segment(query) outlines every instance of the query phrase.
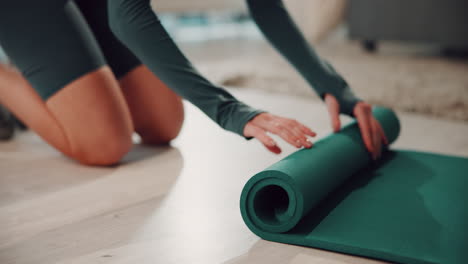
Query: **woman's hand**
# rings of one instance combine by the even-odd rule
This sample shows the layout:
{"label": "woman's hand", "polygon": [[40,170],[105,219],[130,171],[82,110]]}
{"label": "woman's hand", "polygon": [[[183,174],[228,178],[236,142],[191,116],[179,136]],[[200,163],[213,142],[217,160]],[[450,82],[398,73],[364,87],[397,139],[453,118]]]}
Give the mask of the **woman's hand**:
{"label": "woman's hand", "polygon": [[[382,143],[388,146],[388,141],[382,128],[379,122],[373,117],[372,112],[372,107],[370,104],[363,102],[358,102],[354,108],[353,113],[356,118],[357,119],[363,141],[367,149],[371,154],[373,159],[375,160],[379,158],[381,154],[382,147]],[[340,111],[339,104],[337,100],[334,96],[330,94],[325,94],[325,100],[331,119],[332,127],[335,132],[339,131],[341,126],[339,116]]]}
{"label": "woman's hand", "polygon": [[254,137],[260,141],[267,149],[276,154],[282,153],[276,142],[266,133],[269,132],[278,135],[287,142],[298,148],[304,147],[309,149],[313,144],[308,140],[307,136],[315,137],[316,133],[309,128],[295,120],[281,117],[266,112],[258,114],[245,125],[243,133],[245,137]]}

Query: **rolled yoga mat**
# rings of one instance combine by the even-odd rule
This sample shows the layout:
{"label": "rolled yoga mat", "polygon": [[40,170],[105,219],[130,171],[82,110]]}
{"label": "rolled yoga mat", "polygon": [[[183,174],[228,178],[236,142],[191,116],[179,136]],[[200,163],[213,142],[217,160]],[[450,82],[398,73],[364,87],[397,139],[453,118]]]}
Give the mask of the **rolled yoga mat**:
{"label": "rolled yoga mat", "polygon": [[[357,122],[352,122],[337,133],[332,134],[316,143],[311,149],[302,149],[297,151],[255,175],[247,182],[241,194],[240,207],[242,216],[249,229],[261,238],[272,241],[305,246],[400,263],[417,264],[468,264],[468,158],[402,150],[386,150],[379,161],[373,163],[362,142]],[[373,114],[382,126],[390,142],[394,142],[400,131],[399,121],[394,112],[385,108],[373,108]]]}

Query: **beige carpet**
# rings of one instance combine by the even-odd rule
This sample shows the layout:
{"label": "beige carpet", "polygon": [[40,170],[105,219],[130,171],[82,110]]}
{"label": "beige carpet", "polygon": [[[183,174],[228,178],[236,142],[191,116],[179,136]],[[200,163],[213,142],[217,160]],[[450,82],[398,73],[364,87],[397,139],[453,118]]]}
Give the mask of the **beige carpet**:
{"label": "beige carpet", "polygon": [[[350,84],[357,95],[371,103],[384,105],[400,110],[420,113],[446,119],[468,121],[468,60],[458,59],[449,59],[438,55],[432,47],[384,43],[377,54],[368,54],[362,51],[359,43],[334,36],[319,44],[317,49],[320,54],[331,62]],[[190,54],[195,56],[195,61],[200,70],[212,80],[223,85],[242,88],[259,89],[271,92],[288,94],[318,99],[311,89],[291,67],[262,40],[245,42],[239,41],[225,43],[202,44],[203,55],[192,49],[188,49]],[[207,49],[212,54],[207,54]]]}

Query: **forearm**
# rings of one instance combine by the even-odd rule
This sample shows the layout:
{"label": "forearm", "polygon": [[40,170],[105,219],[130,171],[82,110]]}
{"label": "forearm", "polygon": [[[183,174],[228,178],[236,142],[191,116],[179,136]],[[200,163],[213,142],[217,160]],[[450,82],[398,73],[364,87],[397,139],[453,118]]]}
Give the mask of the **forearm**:
{"label": "forearm", "polygon": [[211,119],[223,128],[243,136],[243,128],[247,122],[262,111],[251,107],[238,100],[225,90],[214,85],[202,76],[198,72],[178,48],[163,27],[147,0],[108,0],[111,25],[114,32],[125,45],[156,75],[171,89],[179,95],[192,103],[204,112]]}
{"label": "forearm", "polygon": [[264,35],[270,42],[295,68],[314,89],[323,100],[325,94],[329,93],[335,96],[340,104],[341,113],[352,115],[353,108],[359,99],[355,97],[345,80],[341,77],[329,63],[320,58],[304,37],[288,13],[281,0],[247,0],[248,7],[254,20]]}

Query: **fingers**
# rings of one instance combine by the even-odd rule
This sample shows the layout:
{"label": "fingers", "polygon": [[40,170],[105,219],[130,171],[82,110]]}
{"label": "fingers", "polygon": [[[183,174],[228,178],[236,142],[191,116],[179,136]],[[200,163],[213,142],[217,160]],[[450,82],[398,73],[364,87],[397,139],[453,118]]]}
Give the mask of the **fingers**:
{"label": "fingers", "polygon": [[378,120],[373,117],[372,116],[374,135],[374,145],[378,150],[378,157],[380,157],[382,153],[383,145],[381,144],[388,145],[389,145],[389,142],[387,137],[385,134],[385,132],[382,127]]}
{"label": "fingers", "polygon": [[278,154],[281,151],[276,144],[274,145],[271,143],[272,139],[266,134],[269,132],[277,135],[290,144],[298,148],[304,147],[308,148],[312,147],[312,143],[308,138],[308,136],[315,137],[316,133],[306,126],[295,120],[276,116],[269,113],[262,113],[247,123],[244,129],[244,136],[251,136],[256,138],[260,141],[271,151]]}
{"label": "fingers", "polygon": [[[288,127],[300,141],[301,142],[301,146],[308,148],[312,147],[312,143],[308,140],[307,135],[313,136],[317,135],[314,132],[295,120],[291,120],[287,121]],[[304,132],[304,128],[309,131]]]}
{"label": "fingers", "polygon": [[357,119],[362,138],[367,150],[371,153],[374,159],[375,159],[375,153],[373,140],[372,135],[372,128],[370,122],[371,109],[369,107],[365,106],[357,106],[355,113],[355,115]]}
{"label": "fingers", "polygon": [[304,146],[305,147],[311,147],[311,143],[309,142],[307,138],[298,127],[292,127],[294,128],[290,128],[290,130],[294,135],[300,142],[300,147]]}
{"label": "fingers", "polygon": [[268,145],[267,149],[272,152],[276,154],[280,154],[282,152],[280,148],[276,145],[273,147],[269,147]]}
{"label": "fingers", "polygon": [[[304,147],[309,148],[314,145],[310,142],[307,136],[315,137],[316,133],[306,126],[295,120],[276,116],[269,113],[262,113],[247,123],[244,129],[244,135],[254,137],[260,141],[270,151],[277,154],[282,153],[276,142],[266,133],[269,132],[277,135],[290,144],[298,148]],[[389,145],[388,140],[381,125],[372,115],[372,106],[363,102],[359,102],[354,109],[354,114],[357,120],[363,141],[366,148],[375,160],[381,155],[382,143]],[[339,115],[339,107],[338,103],[333,102],[336,98],[328,96],[327,103],[330,114],[332,116],[334,129],[336,131],[340,130]]]}
{"label": "fingers", "polygon": [[337,100],[334,96],[330,94],[326,94],[325,99],[325,100],[330,117],[332,127],[334,132],[338,132],[339,131],[341,127],[341,123],[339,118],[340,108],[339,104]]}
{"label": "fingers", "polygon": [[386,136],[384,131],[381,125],[379,125],[381,124],[377,122],[378,130],[380,131],[381,137],[382,140],[385,145],[389,145],[389,142],[387,136]]}
{"label": "fingers", "polygon": [[358,103],[355,108],[354,113],[358,121],[359,126],[364,143],[368,151],[372,154],[372,158],[375,160],[381,156],[382,150],[382,144],[388,145],[389,143],[387,138],[382,127],[372,114],[372,108],[370,104],[364,103]]}
{"label": "fingers", "polygon": [[258,127],[254,128],[252,133],[254,137],[260,141],[267,149],[276,154],[277,154],[281,153],[281,149],[277,146],[276,142],[269,136],[266,133],[266,131]]}
{"label": "fingers", "polygon": [[297,136],[292,127],[284,125],[281,123],[271,124],[267,129],[267,131],[271,132],[279,136],[284,140],[290,144],[298,148],[305,146],[305,142],[304,138]]}
{"label": "fingers", "polygon": [[316,136],[316,133],[309,128],[302,124],[296,121],[297,123],[297,125],[303,133],[309,136],[314,137]]}
{"label": "fingers", "polygon": [[375,118],[371,117],[371,121],[372,135],[374,151],[374,159],[376,159],[380,158],[381,154],[382,140],[381,132],[378,127],[379,123],[378,122]]}
{"label": "fingers", "polygon": [[312,147],[312,144],[307,137],[308,136],[314,137],[317,134],[309,128],[295,120],[291,119],[283,118],[275,116],[273,119],[268,122],[266,122],[262,128],[268,132],[275,134],[279,136],[284,140],[290,144],[298,148],[304,147],[308,148]]}

